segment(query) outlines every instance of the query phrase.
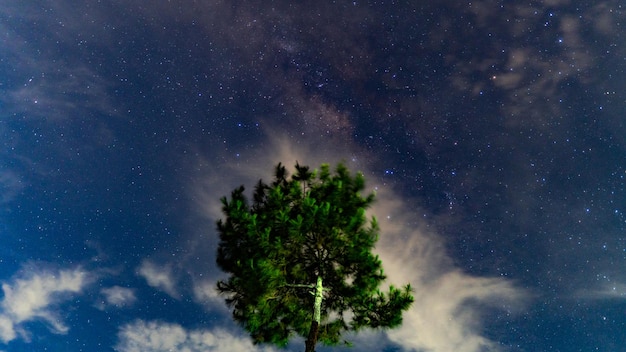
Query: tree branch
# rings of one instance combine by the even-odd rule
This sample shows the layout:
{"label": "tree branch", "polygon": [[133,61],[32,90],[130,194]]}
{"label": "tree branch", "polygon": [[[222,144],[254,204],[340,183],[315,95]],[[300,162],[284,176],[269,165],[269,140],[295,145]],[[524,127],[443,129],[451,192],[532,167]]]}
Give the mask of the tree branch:
{"label": "tree branch", "polygon": [[314,284],[285,284],[284,287],[288,287],[303,288],[315,288],[316,285]]}

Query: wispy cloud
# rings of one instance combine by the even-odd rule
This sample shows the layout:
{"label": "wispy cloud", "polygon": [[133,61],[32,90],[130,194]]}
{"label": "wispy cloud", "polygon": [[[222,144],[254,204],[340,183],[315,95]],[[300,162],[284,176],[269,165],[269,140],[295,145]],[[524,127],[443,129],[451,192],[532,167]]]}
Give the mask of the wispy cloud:
{"label": "wispy cloud", "polygon": [[89,275],[86,271],[79,267],[71,269],[57,270],[48,270],[36,267],[30,267],[28,271],[24,270],[14,276],[11,281],[2,284],[4,296],[0,304],[0,340],[6,343],[20,337],[28,341],[30,335],[23,324],[32,321],[41,321],[47,324],[53,333],[62,334],[67,333],[68,329],[56,307],[71,296],[71,294],[79,294],[90,281]]}
{"label": "wispy cloud", "polygon": [[135,290],[129,288],[117,286],[113,286],[108,288],[104,288],[100,291],[103,296],[104,300],[97,306],[102,309],[108,305],[113,306],[119,307],[130,306],[135,303],[137,299],[135,295]]}
{"label": "wispy cloud", "polygon": [[169,265],[158,265],[148,260],[144,260],[138,269],[138,274],[145,279],[150,286],[156,288],[165,292],[172,297],[178,297],[178,292],[176,288],[176,280]]}
{"label": "wispy cloud", "polygon": [[191,352],[220,351],[235,351],[240,352],[265,351],[269,352],[275,349],[256,347],[248,339],[239,337],[223,329],[201,329],[189,330],[178,324],[163,322],[138,320],[121,327],[118,333],[118,342],[115,349],[121,352],[158,352],[181,351]]}
{"label": "wispy cloud", "polygon": [[467,274],[452,264],[452,260],[446,252],[441,235],[429,225],[431,220],[423,217],[424,212],[390,189],[381,186],[377,193],[377,201],[370,212],[377,217],[382,232],[376,249],[382,260],[390,283],[397,285],[410,282],[414,289],[415,302],[404,318],[403,325],[398,329],[386,332],[389,338],[407,349],[440,352],[450,351],[465,352],[478,352],[487,349],[497,351],[497,342],[481,335],[484,315],[491,310],[500,309],[518,312],[527,300],[527,293],[515,286],[513,282],[499,277],[480,277]]}
{"label": "wispy cloud", "polygon": [[607,283],[600,288],[596,289],[588,289],[580,290],[575,297],[579,298],[595,300],[612,299],[622,299],[626,300],[626,283],[613,282],[611,283]]}
{"label": "wispy cloud", "polygon": [[[94,26],[92,20],[87,20],[82,16],[76,16],[77,7],[62,5],[57,2],[48,2],[49,10],[56,13],[52,17],[42,9],[34,8],[21,4],[14,4],[0,10],[0,16],[7,25],[0,24],[0,28],[9,40],[2,41],[1,45],[3,52],[15,68],[18,75],[9,80],[15,82],[12,86],[8,85],[1,87],[6,90],[0,99],[4,104],[4,114],[15,113],[26,117],[56,121],[77,118],[83,119],[90,113],[98,112],[108,116],[117,115],[114,104],[109,100],[107,92],[111,84],[101,76],[81,57],[76,60],[71,59],[63,49],[64,45],[87,45],[84,41],[71,42],[77,33],[84,34],[88,31],[98,30],[99,26]],[[12,24],[21,22],[31,23],[36,30],[32,32],[21,32]],[[46,33],[52,39],[43,41],[36,37],[30,37],[30,33]],[[100,44],[104,44],[107,32],[100,27],[98,35],[101,39]]]}
{"label": "wispy cloud", "polygon": [[0,173],[0,205],[5,204],[9,202],[14,199],[17,194],[24,188],[24,186],[21,179],[17,173],[11,170],[2,170]]}
{"label": "wispy cloud", "polygon": [[197,302],[211,309],[219,308],[221,307],[225,308],[223,297],[220,296],[216,288],[216,282],[213,280],[201,280],[203,281],[194,282],[193,288],[194,298]]}

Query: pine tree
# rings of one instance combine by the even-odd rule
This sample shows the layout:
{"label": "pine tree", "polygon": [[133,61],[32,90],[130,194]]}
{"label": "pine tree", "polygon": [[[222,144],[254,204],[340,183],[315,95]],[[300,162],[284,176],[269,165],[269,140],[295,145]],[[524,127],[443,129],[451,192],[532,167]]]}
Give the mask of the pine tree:
{"label": "pine tree", "polygon": [[318,341],[328,345],[339,344],[343,333],[364,328],[392,328],[401,324],[403,311],[407,310],[413,301],[410,285],[400,288],[390,287],[389,292],[383,293],[378,287],[385,278],[381,261],[372,251],[378,238],[378,228],[375,218],[368,220],[364,211],[374,202],[374,195],[361,196],[365,182],[363,175],[359,173],[353,176],[343,164],[338,164],[333,173],[326,163],[312,173],[308,167],[295,164],[296,172],[291,178],[283,165],[276,165],[274,181],[270,184],[259,181],[253,194],[252,204],[246,199],[243,185],[232,192],[230,200],[225,197],[221,199],[225,218],[217,222],[220,239],[217,258],[218,266],[229,275],[227,279],[218,282],[217,288],[226,298],[226,302],[233,311],[233,318],[247,330],[255,343],[269,343],[284,347],[295,333],[306,339],[306,352],[313,352]]}

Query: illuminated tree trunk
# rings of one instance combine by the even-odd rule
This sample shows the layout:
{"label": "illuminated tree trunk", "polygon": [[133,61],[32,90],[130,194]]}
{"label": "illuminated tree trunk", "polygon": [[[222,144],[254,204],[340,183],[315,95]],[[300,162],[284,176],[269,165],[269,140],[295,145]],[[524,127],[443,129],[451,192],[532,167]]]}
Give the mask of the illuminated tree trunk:
{"label": "illuminated tree trunk", "polygon": [[317,343],[319,331],[319,327],[321,320],[321,308],[323,297],[323,292],[322,277],[318,275],[314,295],[315,295],[314,304],[314,308],[313,317],[309,333],[305,345],[305,352],[314,352]]}

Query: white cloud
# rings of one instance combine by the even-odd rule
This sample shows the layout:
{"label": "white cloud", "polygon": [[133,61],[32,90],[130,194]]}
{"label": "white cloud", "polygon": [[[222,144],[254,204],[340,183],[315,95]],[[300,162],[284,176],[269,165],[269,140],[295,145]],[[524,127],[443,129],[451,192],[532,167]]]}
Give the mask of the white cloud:
{"label": "white cloud", "polygon": [[109,288],[102,288],[101,292],[104,297],[106,304],[115,306],[119,307],[132,305],[136,300],[135,291],[132,289],[118,286],[114,286]]}
{"label": "white cloud", "polygon": [[5,343],[15,339],[19,336],[26,340],[28,336],[21,324],[32,321],[42,321],[48,324],[51,331],[58,334],[64,334],[69,330],[54,309],[55,306],[68,298],[68,294],[81,292],[89,280],[87,272],[79,268],[55,271],[49,271],[31,267],[28,272],[24,271],[9,283],[2,283],[2,289],[5,295],[0,303],[0,339]]}
{"label": "white cloud", "polygon": [[178,296],[175,284],[175,280],[172,273],[171,267],[166,265],[164,266],[159,266],[148,260],[144,260],[138,270],[138,274],[147,280],[148,285],[163,291],[173,297],[177,297]]}
{"label": "white cloud", "polygon": [[376,251],[379,253],[390,282],[399,285],[410,282],[414,290],[415,303],[405,315],[403,324],[400,328],[386,332],[389,338],[407,349],[424,350],[436,352],[454,351],[459,352],[478,352],[487,349],[497,351],[497,343],[481,335],[483,316],[485,309],[500,308],[518,312],[525,300],[525,293],[514,286],[512,282],[501,278],[481,277],[469,275],[454,267],[438,235],[423,225],[428,222],[416,220],[417,209],[410,206],[397,195],[388,190],[380,189],[372,213],[376,214],[381,228],[381,234]]}
{"label": "white cloud", "polygon": [[441,352],[445,351],[474,352],[488,350],[497,351],[497,343],[481,335],[481,329],[483,318],[482,309],[469,303],[474,303],[478,305],[497,305],[506,299],[513,304],[521,295],[509,283],[499,279],[472,277],[464,274],[459,271],[453,271],[430,283],[414,283],[416,303],[405,315],[403,324],[399,329],[388,331],[388,337],[406,348]]}
{"label": "white cloud", "polygon": [[226,308],[223,297],[220,296],[216,288],[216,282],[212,280],[206,280],[202,281],[194,282],[193,289],[194,297],[196,301],[212,309],[216,307],[222,308]]}
{"label": "white cloud", "polygon": [[274,351],[274,349],[268,348],[255,347],[249,339],[238,337],[223,329],[215,329],[211,330],[205,329],[188,330],[178,324],[154,321],[137,320],[120,328],[118,335],[118,342],[115,349],[121,352],[168,352],[172,351],[185,352],[234,351],[240,352],[255,351]]}
{"label": "white cloud", "polygon": [[14,323],[10,318],[3,315],[0,315],[0,339],[5,343],[12,340],[16,338],[16,333],[14,327]]}

